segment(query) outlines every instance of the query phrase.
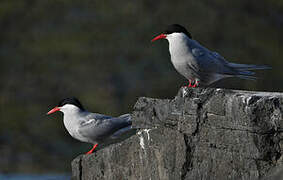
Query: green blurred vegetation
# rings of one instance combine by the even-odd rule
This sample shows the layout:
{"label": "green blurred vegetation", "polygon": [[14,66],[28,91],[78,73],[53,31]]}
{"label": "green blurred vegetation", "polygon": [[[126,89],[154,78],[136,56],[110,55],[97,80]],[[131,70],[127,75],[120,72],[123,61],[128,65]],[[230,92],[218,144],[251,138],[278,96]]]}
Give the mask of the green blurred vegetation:
{"label": "green blurred vegetation", "polygon": [[153,37],[163,31],[168,24],[177,23],[184,25],[201,44],[222,54],[227,60],[240,63],[267,64],[273,66],[272,70],[259,73],[260,78],[257,82],[233,79],[227,79],[216,85],[218,87],[265,91],[282,91],[283,39],[283,0],[250,0],[226,1],[222,0],[162,1],[152,1],[148,0],[136,1],[101,1],[87,0],[83,1],[65,0],[50,0],[46,1],[24,0],[0,0],[0,7],[0,88],[0,173],[11,172],[57,172],[70,171],[70,161],[79,154],[87,151],[90,146],[72,139],[64,128],[62,121],[62,115],[58,114],[47,117],[45,113],[56,105],[63,97],[77,96],[90,111],[103,113],[115,116],[124,113],[130,112],[138,97],[145,96],[160,98],[173,98],[180,87],[186,83],[185,79],[177,73],[171,64],[167,41],[149,42]]}

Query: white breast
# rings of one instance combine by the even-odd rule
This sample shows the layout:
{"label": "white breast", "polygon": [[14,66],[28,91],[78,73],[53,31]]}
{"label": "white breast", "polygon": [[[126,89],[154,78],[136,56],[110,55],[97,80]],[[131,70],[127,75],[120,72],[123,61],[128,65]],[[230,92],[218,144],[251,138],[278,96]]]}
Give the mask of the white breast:
{"label": "white breast", "polygon": [[194,56],[192,55],[190,47],[189,48],[187,41],[190,39],[182,33],[173,33],[169,35],[168,36],[167,38],[169,42],[169,50],[171,58],[171,61],[176,70],[181,74],[188,79],[194,78],[192,72],[189,71],[187,67],[189,63],[190,64],[191,64],[195,62]]}
{"label": "white breast", "polygon": [[80,141],[85,142],[89,142],[88,139],[82,136],[81,135],[78,131],[78,130],[80,126],[81,122],[80,118],[82,117],[78,117],[75,115],[64,115],[64,121],[63,119],[64,125],[70,135],[74,138]]}

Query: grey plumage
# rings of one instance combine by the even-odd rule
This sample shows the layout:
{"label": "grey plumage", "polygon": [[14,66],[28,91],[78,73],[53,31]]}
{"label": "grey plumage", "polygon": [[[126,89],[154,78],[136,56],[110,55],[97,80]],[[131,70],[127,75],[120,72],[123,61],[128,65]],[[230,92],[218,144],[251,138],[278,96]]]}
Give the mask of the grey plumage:
{"label": "grey plumage", "polygon": [[81,136],[85,138],[87,143],[88,142],[94,144],[99,144],[98,148],[96,149],[102,149],[100,148],[105,147],[111,144],[120,142],[126,139],[132,135],[136,133],[136,129],[132,128],[131,114],[125,114],[118,117],[113,117],[105,115],[94,113],[87,112],[83,112],[84,116],[85,116],[84,121],[82,121],[78,128],[78,132]]}
{"label": "grey plumage", "polygon": [[88,154],[92,152],[96,147],[96,149],[101,149],[111,144],[120,142],[128,138],[136,133],[136,129],[132,127],[132,122],[130,114],[125,114],[118,117],[114,117],[106,115],[96,113],[92,113],[85,110],[79,101],[75,98],[66,98],[60,102],[58,106],[49,111],[48,114],[60,111],[64,113],[63,121],[66,128],[70,135],[74,138],[80,141],[94,144],[98,144],[98,147],[95,146]]}
{"label": "grey plumage", "polygon": [[179,73],[189,80],[200,81],[200,84],[206,86],[211,84],[221,79],[229,77],[238,77],[244,79],[249,79],[253,80],[257,78],[253,76],[255,73],[249,70],[267,69],[271,68],[270,67],[262,65],[251,65],[231,63],[225,60],[226,59],[216,52],[212,52],[188,36],[189,33],[180,25],[175,24],[168,27],[171,31],[166,30],[166,34],[162,34],[153,39],[153,41],[159,39],[164,38],[168,40],[169,44],[169,50],[171,57],[171,61],[174,66]]}

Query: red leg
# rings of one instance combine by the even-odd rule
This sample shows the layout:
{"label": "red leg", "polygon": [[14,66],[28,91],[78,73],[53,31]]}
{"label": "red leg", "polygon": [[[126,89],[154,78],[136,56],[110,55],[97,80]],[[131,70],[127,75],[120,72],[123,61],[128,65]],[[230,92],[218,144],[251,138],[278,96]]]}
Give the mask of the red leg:
{"label": "red leg", "polygon": [[97,144],[95,144],[91,150],[86,153],[86,154],[90,154],[93,153],[94,149],[99,145]]}
{"label": "red leg", "polygon": [[197,80],[195,80],[194,85],[192,87],[194,88],[199,86],[199,81]]}
{"label": "red leg", "polygon": [[188,82],[190,83],[186,86],[182,86],[185,87],[192,87],[192,82],[189,78]]}
{"label": "red leg", "polygon": [[188,87],[192,87],[192,82],[189,78],[189,83]]}

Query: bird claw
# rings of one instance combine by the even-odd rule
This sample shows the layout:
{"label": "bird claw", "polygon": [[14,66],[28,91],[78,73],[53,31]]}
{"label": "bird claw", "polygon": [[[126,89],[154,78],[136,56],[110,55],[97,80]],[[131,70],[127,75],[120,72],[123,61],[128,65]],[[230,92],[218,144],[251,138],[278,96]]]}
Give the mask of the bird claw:
{"label": "bird claw", "polygon": [[[191,80],[189,78],[189,85],[186,87],[190,87],[194,88],[199,86],[199,81],[197,79],[193,81]],[[193,85],[192,83],[193,82]]]}
{"label": "bird claw", "polygon": [[192,87],[194,88],[199,86],[199,81],[196,79],[193,86]]}
{"label": "bird claw", "polygon": [[188,87],[192,87],[192,80],[189,80],[189,84]]}

